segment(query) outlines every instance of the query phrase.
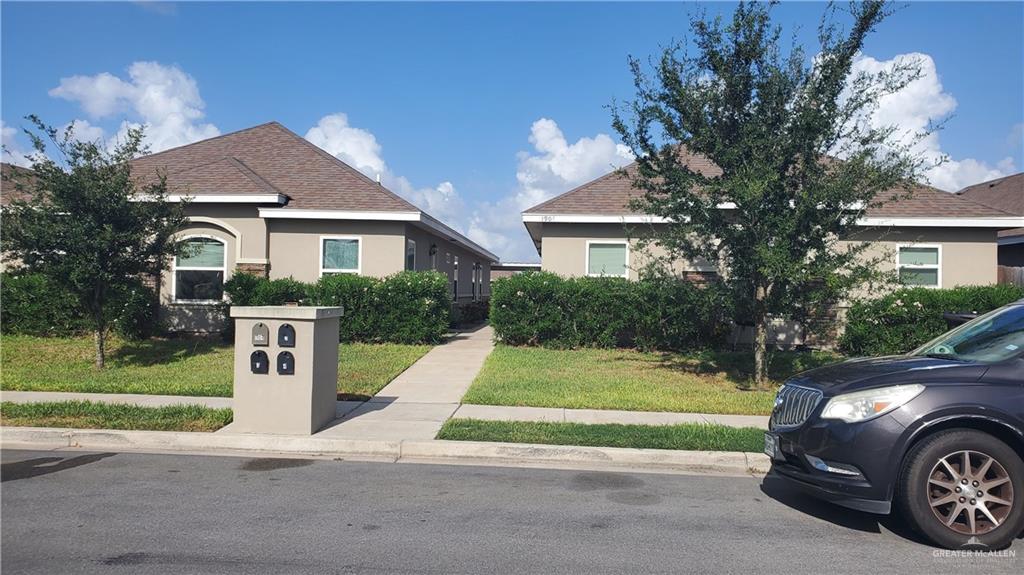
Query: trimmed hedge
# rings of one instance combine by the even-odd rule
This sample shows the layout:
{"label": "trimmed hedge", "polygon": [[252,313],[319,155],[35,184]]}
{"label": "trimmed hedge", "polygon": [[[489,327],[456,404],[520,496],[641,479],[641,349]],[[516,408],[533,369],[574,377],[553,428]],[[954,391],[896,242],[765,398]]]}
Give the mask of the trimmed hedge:
{"label": "trimmed hedge", "polygon": [[348,274],[326,275],[313,284],[302,283],[290,278],[270,280],[249,274],[237,273],[225,283],[225,291],[229,296],[233,305],[281,305],[291,302],[313,306],[343,306],[345,314],[341,322],[339,337],[344,342],[438,343],[448,329],[451,304],[447,276],[437,272],[415,272],[405,271],[380,279]]}
{"label": "trimmed hedge", "polygon": [[490,320],[499,338],[511,345],[539,345],[564,348],[581,347],[638,347],[642,349],[681,350],[708,347],[723,343],[729,332],[729,300],[723,286],[716,283],[702,286],[667,276],[652,276],[635,282],[620,278],[598,278],[594,277],[564,278],[552,273],[531,271],[496,280],[492,286]]}
{"label": "trimmed hedge", "polygon": [[983,313],[1020,299],[1024,297],[1024,288],[1008,285],[993,285],[989,286],[968,286],[949,289],[907,288],[879,298],[854,303],[848,311],[845,331],[839,340],[839,348],[844,354],[862,356],[890,355],[906,353],[947,331],[948,327],[942,315],[947,312],[960,312]]}
{"label": "trimmed hedge", "polygon": [[[87,333],[91,327],[76,297],[62,285],[57,284],[42,274],[32,273],[2,273],[0,277],[0,302],[2,306],[2,317],[0,321],[0,331],[5,334],[15,334],[58,337]],[[112,316],[111,326],[114,331],[126,339],[135,340],[149,337],[158,331],[157,299],[153,290],[138,282],[126,292],[115,295],[109,309]]]}

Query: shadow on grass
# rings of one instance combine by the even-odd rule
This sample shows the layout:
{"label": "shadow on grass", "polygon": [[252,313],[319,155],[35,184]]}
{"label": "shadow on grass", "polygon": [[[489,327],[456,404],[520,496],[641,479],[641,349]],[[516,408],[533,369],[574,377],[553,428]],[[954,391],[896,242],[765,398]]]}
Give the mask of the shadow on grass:
{"label": "shadow on grass", "polygon": [[111,364],[119,367],[134,366],[141,367],[177,363],[188,358],[211,353],[230,348],[231,344],[224,342],[219,336],[201,337],[184,337],[157,338],[136,342],[126,342],[119,348],[110,354],[109,359]]}
{"label": "shadow on grass", "polygon": [[[722,375],[740,390],[760,390],[753,382],[753,353],[748,351],[706,350],[688,353],[677,353],[663,352],[657,355],[657,359],[644,361],[653,361],[663,368],[698,375]],[[812,351],[774,351],[769,354],[769,362],[768,374],[770,379],[779,383],[798,373],[842,360],[840,356],[828,352]]]}

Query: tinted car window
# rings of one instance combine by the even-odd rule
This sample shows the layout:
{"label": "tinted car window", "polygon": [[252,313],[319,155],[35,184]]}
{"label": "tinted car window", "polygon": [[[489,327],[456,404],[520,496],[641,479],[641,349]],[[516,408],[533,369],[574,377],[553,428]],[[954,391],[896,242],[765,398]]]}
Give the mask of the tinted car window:
{"label": "tinted car window", "polygon": [[912,352],[911,355],[949,358],[956,360],[987,363],[998,362],[1021,354],[1024,349],[1024,305],[1014,305],[998,309],[977,318],[941,336]]}

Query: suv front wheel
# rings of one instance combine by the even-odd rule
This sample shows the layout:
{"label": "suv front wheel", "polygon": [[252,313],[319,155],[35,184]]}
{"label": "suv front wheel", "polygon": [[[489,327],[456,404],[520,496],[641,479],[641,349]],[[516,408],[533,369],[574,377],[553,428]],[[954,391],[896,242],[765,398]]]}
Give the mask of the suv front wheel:
{"label": "suv front wheel", "polygon": [[906,458],[898,488],[898,502],[904,514],[920,532],[939,545],[952,549],[999,549],[1008,545],[1024,528],[1024,462],[1012,448],[991,435],[973,429],[955,429],[938,433],[923,440],[913,448]]}

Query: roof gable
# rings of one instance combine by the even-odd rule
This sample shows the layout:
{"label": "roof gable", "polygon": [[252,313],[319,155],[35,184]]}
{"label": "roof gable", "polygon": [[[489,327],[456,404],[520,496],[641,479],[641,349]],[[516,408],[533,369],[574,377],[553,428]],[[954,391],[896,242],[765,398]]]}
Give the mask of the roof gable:
{"label": "roof gable", "polygon": [[355,169],[276,122],[261,125],[146,156],[133,160],[133,168],[141,178],[153,177],[159,171],[166,173],[172,193],[266,193],[270,190],[290,197],[287,209],[371,211],[420,211],[416,207]]}

